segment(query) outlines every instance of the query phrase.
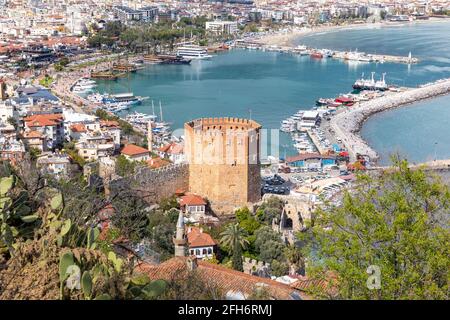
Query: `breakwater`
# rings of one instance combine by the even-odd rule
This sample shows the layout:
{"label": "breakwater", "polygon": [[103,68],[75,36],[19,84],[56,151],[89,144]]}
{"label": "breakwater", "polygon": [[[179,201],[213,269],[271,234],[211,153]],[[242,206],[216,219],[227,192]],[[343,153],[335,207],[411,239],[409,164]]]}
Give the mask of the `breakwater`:
{"label": "breakwater", "polygon": [[331,58],[345,60],[364,62],[385,63],[383,62],[414,64],[419,62],[418,58],[410,56],[402,56],[378,54],[370,54],[362,52],[353,52],[333,50],[314,48],[303,46],[299,46],[295,47],[291,46],[286,46],[270,45],[256,41],[240,39],[235,41],[234,47],[247,49],[278,52],[304,56],[305,55],[310,55],[315,58]]}
{"label": "breakwater", "polygon": [[373,161],[378,160],[378,155],[361,137],[359,133],[363,124],[371,115],[418,101],[450,93],[450,78],[439,80],[433,83],[430,83],[420,87],[396,93],[390,93],[382,97],[371,100],[367,102],[359,103],[348,109],[335,115],[330,121],[330,125],[334,132],[342,141],[352,158],[355,159],[357,154],[366,155]]}

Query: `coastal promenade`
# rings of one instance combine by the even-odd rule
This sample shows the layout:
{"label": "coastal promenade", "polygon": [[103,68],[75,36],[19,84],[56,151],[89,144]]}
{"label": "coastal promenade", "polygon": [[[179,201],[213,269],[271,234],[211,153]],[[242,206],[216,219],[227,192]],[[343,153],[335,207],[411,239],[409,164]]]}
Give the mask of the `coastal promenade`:
{"label": "coastal promenade", "polygon": [[425,99],[434,97],[441,95],[450,93],[450,78],[436,81],[435,83],[428,84],[418,88],[414,88],[401,92],[389,94],[369,101],[356,104],[344,111],[336,114],[330,121],[330,125],[336,136],[340,138],[348,151],[351,158],[355,160],[357,154],[368,155],[372,163],[378,159],[378,154],[360,137],[360,130],[365,120],[369,117],[374,114]]}

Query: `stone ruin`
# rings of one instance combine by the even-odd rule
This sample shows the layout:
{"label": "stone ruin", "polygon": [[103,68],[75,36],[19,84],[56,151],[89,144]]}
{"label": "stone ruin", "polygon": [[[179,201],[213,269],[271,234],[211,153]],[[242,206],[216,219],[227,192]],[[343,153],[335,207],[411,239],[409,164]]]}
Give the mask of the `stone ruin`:
{"label": "stone ruin", "polygon": [[246,257],[243,257],[243,269],[244,273],[261,277],[266,278],[270,278],[271,274],[270,263],[265,263],[267,262],[260,261]]}

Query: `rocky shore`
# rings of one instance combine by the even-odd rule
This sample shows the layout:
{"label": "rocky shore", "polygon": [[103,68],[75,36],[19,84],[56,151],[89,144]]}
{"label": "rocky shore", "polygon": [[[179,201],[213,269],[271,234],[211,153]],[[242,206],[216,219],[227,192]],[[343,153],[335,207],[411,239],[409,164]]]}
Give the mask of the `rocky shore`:
{"label": "rocky shore", "polygon": [[382,97],[358,104],[342,112],[335,115],[330,121],[330,125],[337,137],[339,137],[349,152],[350,156],[355,159],[357,154],[368,155],[372,161],[378,160],[378,154],[360,137],[360,130],[363,124],[371,115],[428,98],[432,98],[437,96],[450,93],[450,78],[436,81],[435,83],[428,84],[419,88],[409,89],[405,91],[396,93],[389,93]]}

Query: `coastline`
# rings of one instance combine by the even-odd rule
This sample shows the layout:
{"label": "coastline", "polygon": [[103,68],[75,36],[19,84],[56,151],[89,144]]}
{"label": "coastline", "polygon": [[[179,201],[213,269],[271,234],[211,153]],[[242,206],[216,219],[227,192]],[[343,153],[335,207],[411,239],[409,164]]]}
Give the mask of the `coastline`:
{"label": "coastline", "polygon": [[310,28],[295,28],[290,30],[280,31],[272,34],[264,35],[258,38],[254,38],[255,41],[274,46],[293,46],[295,41],[300,39],[305,36],[314,34],[336,32],[344,30],[373,29],[372,28],[398,27],[402,27],[414,24],[423,24],[443,22],[450,22],[450,18],[440,18],[432,17],[428,20],[416,20],[404,23],[392,22],[362,23],[356,23],[338,26],[334,25],[321,26]]}
{"label": "coastline", "polygon": [[353,158],[356,158],[356,154],[368,155],[372,161],[378,159],[378,153],[374,150],[369,145],[362,137],[360,132],[363,125],[366,120],[373,115],[382,112],[394,109],[399,107],[403,107],[416,102],[437,97],[443,95],[450,94],[450,78],[439,80],[432,84],[381,97],[355,106],[335,115],[331,120],[330,126],[334,130],[335,134],[341,138],[343,143]]}

